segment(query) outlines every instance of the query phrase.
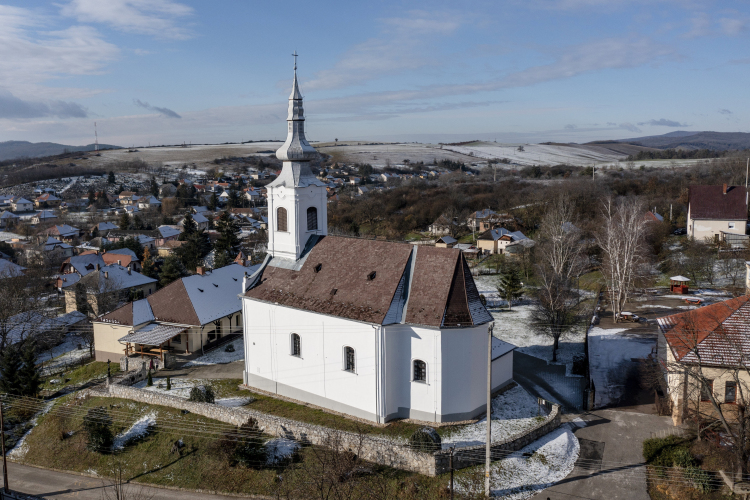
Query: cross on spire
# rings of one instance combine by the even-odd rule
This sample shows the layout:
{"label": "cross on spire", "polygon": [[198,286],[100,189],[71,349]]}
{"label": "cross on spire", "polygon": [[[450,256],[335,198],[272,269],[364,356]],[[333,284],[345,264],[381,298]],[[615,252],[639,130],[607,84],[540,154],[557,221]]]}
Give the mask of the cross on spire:
{"label": "cross on spire", "polygon": [[297,68],[297,59],[298,55],[295,49],[295,51],[292,55],[294,58],[294,69],[296,72]]}

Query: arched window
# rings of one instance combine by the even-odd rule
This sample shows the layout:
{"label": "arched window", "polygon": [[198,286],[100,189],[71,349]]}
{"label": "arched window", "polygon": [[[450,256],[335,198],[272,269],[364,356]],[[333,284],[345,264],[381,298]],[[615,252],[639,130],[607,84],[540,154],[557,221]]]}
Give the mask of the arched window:
{"label": "arched window", "polygon": [[418,382],[426,382],[426,362],[419,360],[413,360],[413,381]]}
{"label": "arched window", "polygon": [[284,231],[284,232],[288,231],[287,220],[287,210],[283,207],[279,207],[277,210],[277,230],[280,231]]}
{"label": "arched window", "polygon": [[291,336],[291,355],[301,357],[301,345],[300,336],[294,332]]}
{"label": "arched window", "polygon": [[344,350],[344,370],[354,373],[355,371],[355,352],[354,348],[345,345]]}
{"label": "arched window", "polygon": [[317,207],[309,207],[307,210],[307,231],[313,231],[318,229],[318,222]]}

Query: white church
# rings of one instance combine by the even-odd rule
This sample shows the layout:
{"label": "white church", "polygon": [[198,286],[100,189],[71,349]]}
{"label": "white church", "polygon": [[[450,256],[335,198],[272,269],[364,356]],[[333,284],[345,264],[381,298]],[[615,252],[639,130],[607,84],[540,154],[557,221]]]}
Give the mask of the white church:
{"label": "white church", "polygon": [[[488,330],[493,319],[480,301],[480,297],[463,255],[459,250],[327,235],[327,207],[326,188],[310,171],[309,163],[318,154],[305,138],[303,103],[297,79],[296,67],[288,111],[288,138],[275,155],[284,162],[280,176],[268,185],[268,256],[257,272],[243,280],[242,304],[245,350],[244,382],[247,386],[379,423],[403,417],[431,422],[462,421],[484,414],[486,405]],[[512,345],[493,337],[492,352],[492,390],[505,386],[512,378]]]}

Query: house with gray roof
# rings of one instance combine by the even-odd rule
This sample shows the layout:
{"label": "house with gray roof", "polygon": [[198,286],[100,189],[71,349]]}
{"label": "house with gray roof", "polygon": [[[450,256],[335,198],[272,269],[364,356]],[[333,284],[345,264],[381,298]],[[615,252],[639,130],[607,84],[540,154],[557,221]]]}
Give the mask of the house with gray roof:
{"label": "house with gray roof", "polygon": [[504,228],[497,228],[486,231],[477,238],[476,246],[485,254],[502,254],[506,252],[508,246],[515,244],[528,239],[521,231],[510,231]]}
{"label": "house with gray roof", "polygon": [[[64,274],[58,280],[59,288],[65,296],[66,312],[85,309],[90,314],[95,317],[115,309],[121,304],[134,297],[147,297],[156,291],[156,280],[117,264],[111,264],[102,267],[83,276],[76,274]],[[78,276],[77,280],[74,276]]]}

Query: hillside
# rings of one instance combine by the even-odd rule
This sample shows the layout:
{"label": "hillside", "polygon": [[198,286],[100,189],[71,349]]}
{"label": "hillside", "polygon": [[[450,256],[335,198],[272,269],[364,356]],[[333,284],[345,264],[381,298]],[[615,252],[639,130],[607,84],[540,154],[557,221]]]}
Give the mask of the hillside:
{"label": "hillside", "polygon": [[750,148],[750,133],[734,132],[722,132],[700,131],[696,132],[684,131],[677,131],[662,135],[618,140],[616,142],[633,144],[658,149],[675,149],[680,148],[693,150],[697,149],[720,150],[742,150]]}
{"label": "hillside", "polygon": [[[26,141],[8,141],[4,142],[0,142],[0,161],[18,158],[27,157],[31,158],[49,156],[61,154],[67,151],[72,152],[91,151],[95,149],[93,144],[82,146],[72,146],[49,142],[33,143]],[[99,149],[119,149],[119,146],[100,144]]]}

